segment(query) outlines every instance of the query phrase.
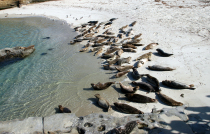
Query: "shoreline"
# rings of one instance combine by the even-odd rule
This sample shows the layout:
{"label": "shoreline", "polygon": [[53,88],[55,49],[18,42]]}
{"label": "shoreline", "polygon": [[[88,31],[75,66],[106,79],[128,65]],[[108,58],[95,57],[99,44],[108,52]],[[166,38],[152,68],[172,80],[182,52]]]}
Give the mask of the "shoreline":
{"label": "shoreline", "polygon": [[[166,94],[178,101],[180,101],[189,106],[184,112],[189,115],[197,114],[202,118],[210,121],[209,114],[210,105],[207,103],[209,99],[208,94],[208,88],[210,84],[208,83],[210,71],[208,67],[210,65],[208,53],[209,49],[208,45],[210,37],[209,32],[210,29],[208,23],[203,23],[209,19],[204,17],[210,11],[208,6],[204,8],[199,7],[199,5],[195,7],[196,11],[192,8],[182,8],[176,7],[168,8],[160,3],[156,3],[153,1],[145,1],[141,2],[142,6],[141,8],[135,5],[135,1],[125,4],[121,2],[123,8],[127,5],[128,9],[124,9],[125,14],[122,14],[121,7],[117,7],[119,1],[114,2],[100,6],[99,4],[91,11],[85,3],[73,1],[74,5],[70,6],[71,2],[64,0],[63,1],[47,2],[37,4],[25,5],[20,8],[7,9],[0,11],[0,17],[4,17],[8,13],[8,17],[15,13],[21,16],[27,14],[27,12],[32,12],[30,14],[47,17],[53,19],[58,19],[66,21],[72,29],[74,27],[92,20],[97,20],[100,22],[106,21],[112,18],[120,18],[112,25],[113,31],[117,32],[120,27],[124,25],[129,24],[133,21],[137,20],[137,25],[134,30],[135,34],[142,33],[142,43],[146,45],[152,42],[157,42],[161,45],[154,48],[163,48],[168,52],[174,53],[174,56],[170,58],[163,58],[153,55],[152,61],[148,62],[142,67],[138,68],[138,72],[148,73],[155,77],[160,81],[167,79],[170,80],[175,80],[189,84],[194,84],[196,88],[193,92],[186,89],[177,91],[161,87]],[[157,64],[169,65],[176,68],[176,70],[172,72],[168,72],[164,73],[147,70],[146,66]],[[146,112],[151,112],[151,109],[155,107],[161,109],[165,107],[169,108],[170,107],[160,103],[139,105],[134,103],[128,103]],[[149,51],[142,51],[142,46],[137,50],[141,53],[132,54],[132,60],[144,53]],[[111,115],[118,117],[122,117],[126,114],[115,112]],[[198,15],[201,14],[201,20],[196,20],[195,13]],[[155,94],[148,94],[149,97],[155,98]],[[137,92],[146,96],[145,92],[139,91]],[[124,54],[121,57],[127,57],[130,53]],[[103,6],[102,10],[99,15],[98,10]],[[185,94],[184,98],[180,98],[180,94]],[[124,81],[131,82],[128,78]],[[35,11],[36,7],[41,10]],[[190,6],[190,2],[185,5]],[[155,53],[155,49],[150,50]],[[137,14],[136,10],[140,10]],[[119,14],[115,13],[119,10]],[[130,64],[134,64],[133,60]],[[169,13],[167,15],[163,12]],[[80,8],[76,7],[80,5]],[[112,7],[108,6],[112,5]]]}

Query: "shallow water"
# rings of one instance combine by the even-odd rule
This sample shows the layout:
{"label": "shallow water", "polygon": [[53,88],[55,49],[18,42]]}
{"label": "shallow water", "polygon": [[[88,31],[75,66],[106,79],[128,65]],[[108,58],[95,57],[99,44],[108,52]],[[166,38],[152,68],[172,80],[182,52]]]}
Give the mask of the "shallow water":
{"label": "shallow water", "polygon": [[[111,87],[102,91],[95,91],[91,88],[90,83],[113,81],[113,79],[109,79],[113,74],[111,72],[101,69],[101,64],[102,60],[94,56],[93,53],[79,53],[79,51],[83,45],[82,44],[70,45],[69,42],[76,34],[69,26],[61,21],[54,21],[41,17],[29,17],[25,18],[16,18],[0,19],[0,49],[8,47],[35,45],[36,49],[34,53],[22,60],[14,60],[2,63],[0,63],[0,110],[0,120],[9,120],[18,118],[20,119],[33,116],[48,116],[56,113],[58,105],[60,104],[71,109],[72,113],[76,113],[77,116],[81,116],[86,115],[92,112],[102,112],[103,110],[93,103],[95,100],[94,94],[99,93],[109,101],[112,103],[117,100],[118,94],[115,89]],[[50,37],[50,39],[43,39],[46,37]]]}

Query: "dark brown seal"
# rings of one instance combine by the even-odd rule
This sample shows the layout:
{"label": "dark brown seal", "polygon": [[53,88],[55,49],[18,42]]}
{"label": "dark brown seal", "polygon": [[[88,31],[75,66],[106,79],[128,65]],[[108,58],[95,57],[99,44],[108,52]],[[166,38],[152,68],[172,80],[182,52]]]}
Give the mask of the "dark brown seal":
{"label": "dark brown seal", "polygon": [[163,94],[160,92],[156,92],[161,101],[170,106],[181,106],[184,104],[180,102],[178,102],[169,97],[164,94]]}
{"label": "dark brown seal", "polygon": [[125,96],[131,101],[135,102],[144,103],[152,103],[158,101],[155,99],[153,99],[149,97],[143,95],[131,93],[127,93]]}
{"label": "dark brown seal", "polygon": [[111,107],[107,100],[100,96],[100,94],[96,94],[94,95],[98,100],[98,104],[103,108],[107,109],[108,111],[111,110]]}
{"label": "dark brown seal", "polygon": [[135,93],[139,88],[139,86],[134,87],[130,86],[126,86],[121,83],[122,82],[119,82],[121,89],[122,92],[125,93]]}
{"label": "dark brown seal", "polygon": [[187,85],[183,83],[177,81],[171,80],[166,80],[162,81],[162,84],[172,88],[179,89],[193,89],[194,91],[195,88],[193,84],[189,85]]}
{"label": "dark brown seal", "polygon": [[62,113],[71,113],[71,110],[67,108],[62,106],[63,105],[58,105],[59,109],[59,112]]}
{"label": "dark brown seal", "polygon": [[130,70],[127,71],[119,72],[114,76],[117,78],[121,77],[131,71],[128,71]]}
{"label": "dark brown seal", "polygon": [[110,86],[116,82],[108,82],[104,83],[98,82],[97,84],[91,83],[91,86],[96,90],[101,90],[106,89]]}
{"label": "dark brown seal", "polygon": [[133,73],[132,74],[133,78],[137,80],[141,78],[142,77],[144,76],[142,75],[140,75],[137,69],[138,68],[134,68],[133,66],[132,70],[133,68]]}
{"label": "dark brown seal", "polygon": [[144,76],[147,76],[147,80],[151,83],[155,90],[157,92],[161,91],[158,79],[148,74],[144,74]]}
{"label": "dark brown seal", "polygon": [[171,71],[176,69],[174,69],[169,67],[165,67],[158,65],[152,65],[154,66],[149,66],[147,67],[151,70],[160,71]]}
{"label": "dark brown seal", "polygon": [[149,92],[147,93],[151,92],[155,92],[155,89],[153,88],[154,87],[149,84],[145,82],[138,82],[132,81],[132,85],[133,84],[140,87],[140,88],[145,90]]}
{"label": "dark brown seal", "polygon": [[145,114],[143,112],[131,106],[126,104],[120,103],[115,102],[114,104],[116,108],[120,111],[124,113],[131,114]]}
{"label": "dark brown seal", "polygon": [[160,56],[167,57],[172,56],[170,55],[174,55],[172,54],[167,53],[160,49],[156,49],[156,50]]}

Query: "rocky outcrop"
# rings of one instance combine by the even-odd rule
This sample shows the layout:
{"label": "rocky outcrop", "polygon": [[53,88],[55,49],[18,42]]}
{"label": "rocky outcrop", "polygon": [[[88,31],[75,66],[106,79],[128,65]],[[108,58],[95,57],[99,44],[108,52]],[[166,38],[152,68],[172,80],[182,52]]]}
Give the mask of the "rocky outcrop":
{"label": "rocky outcrop", "polygon": [[50,133],[54,134],[59,133],[82,134],[113,134],[117,130],[124,129],[128,127],[129,123],[137,121],[139,125],[133,125],[131,134],[143,133],[148,134],[151,130],[154,134],[157,131],[162,131],[156,128],[165,128],[164,119],[160,116],[165,115],[170,116],[174,115],[178,117],[183,121],[187,121],[188,119],[187,115],[185,115],[183,111],[185,106],[180,106],[182,107],[163,109],[158,111],[155,109],[153,109],[152,113],[147,113],[140,115],[129,115],[122,118],[109,115],[101,114],[94,113],[83,117],[78,117],[74,115],[76,114],[70,113],[65,113],[57,114],[47,117],[30,117],[26,119],[22,120],[18,120],[10,121],[0,122],[0,133],[15,133],[34,134]]}
{"label": "rocky outcrop", "polygon": [[28,56],[34,52],[35,50],[34,45],[27,47],[19,47],[9,48],[5,48],[0,50],[0,62],[14,58],[24,58]]}

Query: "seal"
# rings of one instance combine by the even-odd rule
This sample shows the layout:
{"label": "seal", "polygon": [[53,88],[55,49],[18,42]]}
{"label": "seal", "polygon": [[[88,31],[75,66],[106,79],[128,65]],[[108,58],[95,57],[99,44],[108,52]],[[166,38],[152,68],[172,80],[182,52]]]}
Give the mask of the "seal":
{"label": "seal", "polygon": [[123,30],[129,26],[127,25],[123,26],[118,30]]}
{"label": "seal", "polygon": [[143,112],[131,106],[126,104],[120,103],[115,102],[114,104],[116,108],[120,111],[124,113],[131,114],[145,114]]}
{"label": "seal", "polygon": [[78,52],[84,52],[88,50],[88,47],[86,47],[82,49]]}
{"label": "seal", "polygon": [[167,57],[168,57],[174,54],[171,54],[167,53],[162,50],[158,48],[157,50],[156,48],[156,50],[160,56]]}
{"label": "seal", "polygon": [[121,83],[122,82],[119,82],[121,89],[122,92],[125,93],[135,93],[139,88],[139,86],[134,87],[130,86],[126,86]]}
{"label": "seal", "polygon": [[126,71],[133,68],[133,66],[132,65],[128,65],[126,66],[120,66],[115,68],[120,72],[125,71]]}
{"label": "seal", "polygon": [[119,37],[121,40],[123,38],[123,34],[121,33],[120,33],[116,36]]}
{"label": "seal", "polygon": [[144,49],[145,50],[152,49],[156,46],[160,44],[157,43],[151,43],[147,45]]}
{"label": "seal", "polygon": [[117,63],[118,59],[119,61],[119,56],[116,56],[116,58],[112,60],[107,60],[108,64],[111,65]]}
{"label": "seal", "polygon": [[159,97],[162,102],[170,106],[182,106],[183,104],[184,103],[178,102],[176,101],[171,98],[160,92],[156,92],[157,96]]}
{"label": "seal", "polygon": [[143,66],[147,61],[151,61],[152,52],[148,52],[150,53],[146,53],[137,58],[136,60],[140,60],[136,62],[137,68]]}
{"label": "seal", "polygon": [[121,67],[118,65],[103,65],[104,69],[107,70],[116,70],[116,67]]}
{"label": "seal", "polygon": [[122,47],[125,48],[130,48],[137,49],[137,47],[131,44],[123,44]]}
{"label": "seal", "polygon": [[59,112],[62,113],[72,113],[70,112],[72,111],[67,108],[62,106],[63,105],[58,105],[59,109]]}
{"label": "seal", "polygon": [[123,63],[129,63],[131,59],[131,57],[126,57],[128,58],[123,58],[118,60],[117,64],[121,66]]}
{"label": "seal", "polygon": [[194,91],[195,88],[193,84],[189,85],[187,85],[183,83],[177,81],[171,80],[166,80],[162,81],[162,84],[172,88],[179,89],[193,89]]}
{"label": "seal", "polygon": [[157,92],[161,91],[158,79],[148,74],[144,74],[144,76],[146,76],[148,81],[151,83],[155,90]]}
{"label": "seal", "polygon": [[94,95],[98,100],[99,107],[100,106],[103,108],[107,109],[107,111],[111,110],[111,107],[108,101],[102,97],[101,98],[100,94],[96,94]]}
{"label": "seal", "polygon": [[112,131],[111,129],[111,134],[130,134],[133,130],[140,122],[138,121],[130,121],[132,122],[128,122],[125,126],[121,126],[113,129]]}
{"label": "seal", "polygon": [[158,71],[171,71],[176,69],[174,69],[169,67],[165,67],[158,65],[154,65],[152,66],[148,66],[148,69]]}
{"label": "seal", "polygon": [[132,38],[135,39],[139,38],[139,37],[143,34],[140,33],[136,35]]}
{"label": "seal", "polygon": [[132,74],[133,78],[137,80],[141,78],[142,77],[144,76],[140,75],[138,71],[136,70],[138,69],[133,67],[132,70],[133,68],[133,73]]}
{"label": "seal", "polygon": [[153,99],[149,97],[143,95],[131,93],[128,93],[124,95],[128,98],[128,100],[135,102],[142,103],[153,103],[158,101],[155,99]]}
{"label": "seal", "polygon": [[106,59],[112,58],[116,55],[112,54],[102,54],[102,56],[100,56],[101,58]]}
{"label": "seal", "polygon": [[132,48],[123,48],[121,49],[125,52],[130,52],[137,53],[135,52],[137,51]]}
{"label": "seal", "polygon": [[102,43],[106,41],[108,39],[100,39],[96,41],[94,42],[96,43]]}
{"label": "seal", "polygon": [[91,83],[91,86],[96,90],[102,90],[106,89],[110,86],[116,82],[108,82],[104,83],[98,82],[97,84]]}
{"label": "seal", "polygon": [[93,55],[95,56],[101,54],[103,52],[103,48],[101,48]]}
{"label": "seal", "polygon": [[133,84],[140,87],[140,88],[145,90],[149,92],[147,93],[154,92],[155,92],[155,90],[153,86],[145,82],[138,82],[132,81],[132,85]]}
{"label": "seal", "polygon": [[129,36],[133,33],[133,29],[131,29],[133,28],[129,29],[126,33],[127,38]]}
{"label": "seal", "polygon": [[121,77],[131,71],[128,71],[130,70],[127,71],[119,72],[114,76],[117,78]]}
{"label": "seal", "polygon": [[135,25],[137,21],[135,21],[133,22],[128,26],[134,26]]}
{"label": "seal", "polygon": [[116,55],[121,56],[124,51],[121,49],[117,51],[116,54]]}
{"label": "seal", "polygon": [[112,28],[110,28],[108,29],[101,34],[106,34],[112,30]]}
{"label": "seal", "polygon": [[144,44],[137,43],[133,43],[132,45],[137,46],[144,46]]}
{"label": "seal", "polygon": [[106,52],[103,54],[110,54],[118,50],[120,50],[120,48],[114,47],[112,48],[108,48]]}
{"label": "seal", "polygon": [[141,38],[139,39],[132,39],[132,40],[127,42],[127,44],[134,44],[138,43],[143,39]]}
{"label": "seal", "polygon": [[104,47],[102,46],[97,46],[99,47],[95,47],[89,50],[92,52],[98,51],[100,49]]}

